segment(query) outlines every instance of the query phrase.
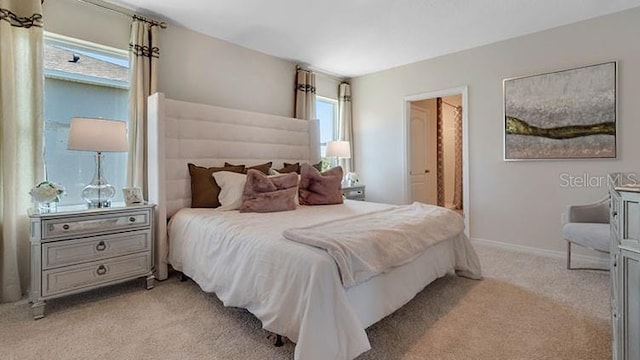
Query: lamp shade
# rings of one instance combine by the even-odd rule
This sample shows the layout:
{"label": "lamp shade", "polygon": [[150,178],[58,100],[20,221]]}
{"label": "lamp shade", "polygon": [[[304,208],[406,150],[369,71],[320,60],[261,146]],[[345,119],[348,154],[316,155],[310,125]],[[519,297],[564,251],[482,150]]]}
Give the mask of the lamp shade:
{"label": "lamp shade", "polygon": [[71,123],[68,141],[68,150],[90,151],[103,152],[123,152],[128,150],[128,144],[126,130],[126,123],[121,121],[92,118],[83,118],[79,117],[71,119]]}
{"label": "lamp shade", "polygon": [[329,141],[327,144],[326,155],[327,157],[350,158],[351,156],[350,145],[349,141]]}

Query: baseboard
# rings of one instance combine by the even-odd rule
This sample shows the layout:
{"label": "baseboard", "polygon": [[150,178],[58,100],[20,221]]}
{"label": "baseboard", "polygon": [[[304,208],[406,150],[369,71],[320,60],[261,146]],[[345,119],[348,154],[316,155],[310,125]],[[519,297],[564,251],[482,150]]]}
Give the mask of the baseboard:
{"label": "baseboard", "polygon": [[[471,242],[487,246],[515,251],[533,255],[544,256],[566,260],[566,253],[567,252],[536,248],[491,240],[476,238],[471,238]],[[572,251],[572,262],[580,263],[580,266],[586,266],[601,267],[605,268],[609,266],[609,259],[607,255],[593,256],[578,254]],[[572,250],[579,246],[576,245]]]}

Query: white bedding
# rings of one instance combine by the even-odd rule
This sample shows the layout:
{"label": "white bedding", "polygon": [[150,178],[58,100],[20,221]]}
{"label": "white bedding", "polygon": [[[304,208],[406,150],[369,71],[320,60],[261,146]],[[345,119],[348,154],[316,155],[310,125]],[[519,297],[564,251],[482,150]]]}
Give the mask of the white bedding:
{"label": "white bedding", "polygon": [[169,263],[193,279],[204,291],[215,292],[225,305],[246,308],[260,319],[265,329],[285,336],[296,343],[295,358],[307,360],[320,359],[352,359],[370,348],[364,329],[408,301],[429,282],[453,270],[480,277],[479,262],[467,238],[461,233],[433,246],[412,262],[374,277],[363,283],[346,289],[342,286],[335,262],[324,250],[284,239],[281,234],[286,229],[306,226],[337,219],[385,209],[392,206],[372,203],[348,201],[341,205],[301,207],[294,211],[263,214],[215,211],[211,209],[182,209],[172,217],[169,227]]}
{"label": "white bedding", "polygon": [[347,288],[367,280],[371,277],[414,260],[427,248],[439,242],[450,238],[464,231],[464,222],[461,216],[446,208],[415,202],[411,205],[397,206],[378,211],[304,227],[285,230],[282,235],[287,239],[323,249],[334,259],[338,267],[343,285]]}

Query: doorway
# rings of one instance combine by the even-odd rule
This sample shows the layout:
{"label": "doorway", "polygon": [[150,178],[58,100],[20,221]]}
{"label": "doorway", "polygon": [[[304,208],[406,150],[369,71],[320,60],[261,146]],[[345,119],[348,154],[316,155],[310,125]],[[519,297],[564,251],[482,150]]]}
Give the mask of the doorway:
{"label": "doorway", "polygon": [[464,217],[467,235],[469,230],[468,157],[468,120],[466,108],[467,98],[467,87],[451,89],[405,97],[406,155],[406,182],[405,197],[407,203],[415,201],[441,206],[457,211]]}

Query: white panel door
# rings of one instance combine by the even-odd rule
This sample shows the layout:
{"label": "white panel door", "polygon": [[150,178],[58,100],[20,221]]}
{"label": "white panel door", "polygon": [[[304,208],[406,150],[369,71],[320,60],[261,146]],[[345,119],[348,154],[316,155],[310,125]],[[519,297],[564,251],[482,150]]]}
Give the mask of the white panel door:
{"label": "white panel door", "polygon": [[410,110],[410,156],[411,200],[429,204],[437,204],[436,165],[435,122],[431,115],[429,110],[417,106],[412,104]]}

